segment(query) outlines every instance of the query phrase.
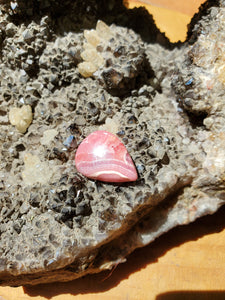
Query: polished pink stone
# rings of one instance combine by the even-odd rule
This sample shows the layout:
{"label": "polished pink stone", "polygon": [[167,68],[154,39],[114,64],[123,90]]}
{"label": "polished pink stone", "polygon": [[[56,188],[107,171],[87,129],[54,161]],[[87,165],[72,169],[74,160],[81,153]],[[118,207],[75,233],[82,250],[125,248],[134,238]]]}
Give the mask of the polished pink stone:
{"label": "polished pink stone", "polygon": [[121,182],[136,181],[138,176],[136,169],[132,160],[124,144],[120,141],[118,137],[109,132],[105,131],[95,131],[86,137],[83,141],[79,146],[76,153],[75,158],[75,164],[78,171],[84,175],[89,178],[107,182]]}

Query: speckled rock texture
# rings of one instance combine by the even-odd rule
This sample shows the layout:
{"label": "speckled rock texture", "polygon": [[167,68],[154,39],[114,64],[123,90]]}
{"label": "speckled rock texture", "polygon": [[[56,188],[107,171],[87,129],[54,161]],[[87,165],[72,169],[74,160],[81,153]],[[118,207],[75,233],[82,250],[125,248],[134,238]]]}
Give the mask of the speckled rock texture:
{"label": "speckled rock texture", "polygon": [[[178,225],[186,224],[203,215],[215,212],[225,201],[224,173],[225,169],[224,87],[225,81],[224,53],[225,5],[224,1],[209,1],[201,7],[199,14],[193,18],[187,40],[183,45],[173,46],[156,27],[152,18],[144,9],[126,10],[120,1],[18,1],[16,2],[2,1],[0,5],[0,48],[1,52],[0,63],[0,159],[0,284],[13,286],[58,281],[68,281],[84,275],[111,268],[124,260],[130,252],[149,243],[161,234]],[[117,135],[126,146],[138,170],[138,180],[132,183],[112,184],[87,179],[76,171],[74,158],[77,147],[88,134],[99,129],[109,131]],[[81,55],[85,41],[84,30],[95,28],[98,19],[103,19],[108,25],[113,38],[99,45],[98,50],[104,60],[104,65],[88,78],[81,77],[77,65],[83,61]],[[9,122],[9,110],[14,107],[20,108],[26,105],[32,108],[33,118],[24,134]],[[137,26],[141,21],[144,26]]]}

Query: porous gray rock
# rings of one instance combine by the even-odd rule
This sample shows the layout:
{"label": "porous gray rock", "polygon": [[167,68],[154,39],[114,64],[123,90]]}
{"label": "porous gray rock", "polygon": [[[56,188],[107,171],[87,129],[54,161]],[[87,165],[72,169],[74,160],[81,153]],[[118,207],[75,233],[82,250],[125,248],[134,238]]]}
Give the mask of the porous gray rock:
{"label": "porous gray rock", "polygon": [[[203,19],[199,18],[193,30],[193,35],[202,28],[190,46],[190,40],[178,48],[171,50],[172,44],[167,49],[156,43],[149,43],[132,30],[111,24],[110,29],[115,37],[100,49],[106,64],[90,77],[83,79],[78,70],[84,41],[83,28],[94,28],[101,11],[99,1],[88,1],[80,6],[76,16],[72,17],[74,8],[79,6],[80,1],[67,1],[63,3],[65,10],[60,16],[61,1],[37,2],[35,11],[32,1],[25,2],[20,0],[13,9],[7,1],[1,4],[2,32],[0,74],[1,80],[0,119],[1,164],[0,173],[0,284],[13,286],[56,281],[68,281],[84,275],[111,268],[124,260],[127,255],[136,248],[148,244],[161,234],[178,225],[186,224],[203,215],[215,212],[224,203],[225,139],[223,109],[223,81],[209,89],[201,74],[206,74],[211,78],[217,78],[221,66],[213,67],[208,59],[210,55],[216,56],[212,32],[217,31],[217,46],[223,41],[225,6],[222,1],[209,2],[200,13],[206,15]],[[97,129],[106,129],[118,135],[126,146],[134,161],[139,175],[137,182],[120,184],[109,184],[87,179],[77,172],[74,163],[74,154],[79,144],[88,134]],[[21,107],[29,104],[33,111],[33,121],[25,133],[21,134],[8,120],[8,114],[11,107]],[[107,9],[107,20],[116,21],[123,14],[128,19],[128,13],[118,0],[117,5]],[[168,44],[152,22],[152,41],[162,40],[163,45]],[[114,74],[119,74],[124,79],[117,86]],[[193,85],[195,97],[188,96],[188,87]],[[56,3],[50,14],[47,3]],[[220,54],[216,61],[224,62]],[[215,101],[206,100],[206,94],[210,100],[216,95]],[[209,117],[215,125],[209,126]],[[201,57],[203,45],[207,45]],[[91,6],[87,12],[87,2]]]}

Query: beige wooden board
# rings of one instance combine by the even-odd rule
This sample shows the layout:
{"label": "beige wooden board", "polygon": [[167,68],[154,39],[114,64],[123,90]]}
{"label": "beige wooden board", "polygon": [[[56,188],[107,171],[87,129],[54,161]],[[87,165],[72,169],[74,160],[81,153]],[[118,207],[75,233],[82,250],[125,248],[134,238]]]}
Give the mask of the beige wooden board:
{"label": "beige wooden board", "polygon": [[171,1],[165,0],[141,0],[143,1],[130,0],[128,3],[128,7],[131,8],[142,6],[146,7],[147,10],[152,14],[157,25],[161,31],[166,33],[166,36],[172,41],[170,42],[184,41],[186,37],[187,29],[187,25],[190,21],[194,13],[198,11],[199,5],[205,1],[201,0],[193,0],[185,1],[169,0]]}

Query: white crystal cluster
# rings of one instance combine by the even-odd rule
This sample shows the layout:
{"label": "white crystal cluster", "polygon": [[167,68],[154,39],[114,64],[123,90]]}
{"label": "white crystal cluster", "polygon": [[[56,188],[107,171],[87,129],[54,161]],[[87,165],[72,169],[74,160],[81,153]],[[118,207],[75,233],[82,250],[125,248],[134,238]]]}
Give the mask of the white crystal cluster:
{"label": "white crystal cluster", "polygon": [[81,56],[84,61],[78,64],[78,69],[80,74],[84,77],[89,77],[101,67],[104,65],[105,61],[104,59],[98,50],[98,46],[102,43],[104,43],[112,38],[113,35],[111,30],[110,29],[103,21],[99,20],[96,25],[96,29],[88,30],[84,30],[84,36],[86,40],[86,42],[83,46],[84,50],[81,54]]}
{"label": "white crystal cluster", "polygon": [[24,156],[24,163],[25,167],[23,173],[22,171],[22,176],[23,180],[26,185],[33,185],[37,183],[46,184],[49,180],[54,172],[54,168],[47,162],[46,161],[42,162],[38,156],[30,153],[26,153]]}
{"label": "white crystal cluster", "polygon": [[11,124],[16,126],[17,130],[21,133],[25,133],[27,129],[31,123],[33,118],[32,114],[32,110],[30,105],[24,105],[20,108],[14,107],[10,109],[9,114],[9,120]]}
{"label": "white crystal cluster", "polygon": [[122,113],[121,112],[117,112],[113,117],[114,118],[106,118],[105,123],[106,124],[104,124],[100,126],[99,125],[99,130],[105,130],[110,132],[114,134],[115,134],[119,131],[120,125],[120,121],[122,117]]}
{"label": "white crystal cluster", "polygon": [[58,133],[59,132],[55,129],[48,129],[50,130],[46,130],[43,132],[43,136],[44,137],[40,138],[40,143],[43,145],[48,145],[53,141],[55,137]]}

